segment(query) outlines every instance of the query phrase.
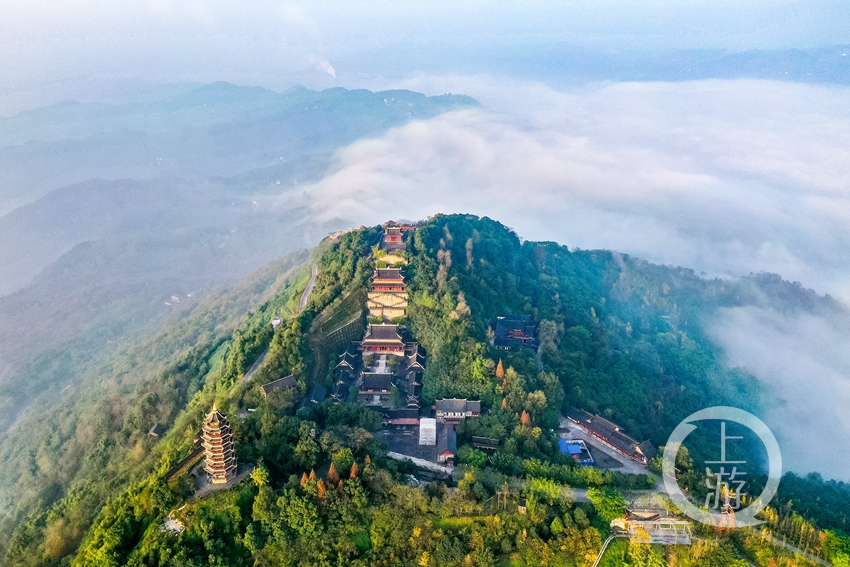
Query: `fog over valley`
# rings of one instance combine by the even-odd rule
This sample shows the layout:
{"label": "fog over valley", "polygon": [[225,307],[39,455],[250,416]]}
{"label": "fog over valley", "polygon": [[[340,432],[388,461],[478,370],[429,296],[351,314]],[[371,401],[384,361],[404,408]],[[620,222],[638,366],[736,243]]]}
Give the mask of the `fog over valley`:
{"label": "fog over valley", "polygon": [[[465,3],[142,0],[136,2],[5,0],[0,3],[0,564],[16,567],[223,565],[420,565],[731,566],[850,565],[850,317],[850,5],[846,1],[600,0]],[[640,505],[666,503],[671,478],[695,504],[714,494],[706,468],[717,432],[711,423],[688,438],[670,470],[656,454],[683,417],[708,406],[735,406],[763,419],[779,443],[785,475],[759,529],[727,531],[731,505],[714,525],[644,546]],[[751,436],[734,438],[753,454],[750,491],[767,483],[763,446]],[[754,502],[740,487],[722,496]],[[684,527],[687,508],[667,510]]]}
{"label": "fog over valley", "polygon": [[[164,100],[114,106],[60,105],[6,119],[4,189],[6,213],[0,219],[0,254],[7,269],[0,276],[0,316],[5,320],[1,356],[7,381],[22,372],[43,372],[33,358],[76,339],[109,344],[132,336],[155,318],[183,308],[288,251],[315,244],[329,230],[398,218],[419,219],[443,211],[467,211],[501,220],[527,239],[556,241],[572,247],[614,249],[655,262],[690,267],[710,277],[732,277],[766,270],[846,302],[850,288],[850,221],[845,182],[850,176],[850,118],[846,105],[848,87],[745,80],[598,84],[560,92],[537,82],[502,81],[480,76],[414,77],[396,86],[429,93],[464,92],[474,96],[430,99],[406,92],[372,95],[367,92],[289,90],[281,93],[220,83],[192,89]],[[811,332],[772,311],[782,322],[782,336],[795,337],[804,350],[823,348],[831,377],[803,363],[783,364],[779,374],[764,359],[780,341],[764,341],[752,349],[734,335],[764,335],[765,317],[729,314],[719,317],[715,340],[729,353],[729,360],[777,387],[776,404],[794,398],[793,384],[821,383],[826,389],[847,380],[846,368],[836,356],[848,339],[840,326],[810,342]],[[828,431],[844,403],[839,396],[815,406],[795,408],[803,420],[788,427],[790,438],[800,431]],[[825,472],[841,477],[844,463],[838,455]],[[34,388],[14,388],[35,396],[49,379]],[[792,466],[808,471],[805,457]],[[783,436],[783,420],[774,422]]]}

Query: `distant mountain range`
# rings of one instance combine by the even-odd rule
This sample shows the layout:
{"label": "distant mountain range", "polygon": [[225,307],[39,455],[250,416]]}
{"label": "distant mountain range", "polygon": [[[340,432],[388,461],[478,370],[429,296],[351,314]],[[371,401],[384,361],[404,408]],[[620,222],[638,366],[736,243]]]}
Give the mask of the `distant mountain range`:
{"label": "distant mountain range", "polygon": [[[446,67],[461,75],[485,73],[546,82],[551,85],[566,85],[600,81],[678,81],[712,79],[764,79],[807,83],[850,85],[850,45],[836,45],[805,49],[759,50],[734,51],[723,49],[652,50],[625,47],[617,50],[602,50],[587,48],[566,42],[524,42],[513,37],[509,44],[470,43],[462,46],[447,44],[433,45],[426,51],[399,45],[366,58],[380,71],[391,77],[396,75],[399,69],[417,69],[422,72],[440,75]],[[349,66],[357,67],[358,61],[342,59],[335,61],[343,76]]]}
{"label": "distant mountain range", "polygon": [[86,362],[163,316],[191,304],[287,252],[313,245],[339,223],[316,223],[303,209],[305,200],[297,185],[322,177],[334,152],[362,137],[373,136],[415,118],[427,118],[454,108],[478,104],[470,97],[450,95],[431,97],[408,91],[373,92],[338,88],[319,92],[297,87],[282,93],[221,82],[190,89],[154,102],[115,105],[63,103],[0,120],[0,293],[0,431],[46,388],[59,391],[85,371]]}

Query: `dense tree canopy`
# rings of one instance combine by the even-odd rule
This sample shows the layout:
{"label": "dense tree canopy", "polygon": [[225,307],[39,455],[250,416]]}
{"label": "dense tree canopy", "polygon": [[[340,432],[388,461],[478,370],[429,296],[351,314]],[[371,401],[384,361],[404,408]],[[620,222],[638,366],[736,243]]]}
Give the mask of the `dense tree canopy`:
{"label": "dense tree canopy", "polygon": [[[44,504],[13,532],[4,566],[358,565],[481,566],[591,565],[613,520],[623,513],[623,491],[653,487],[655,477],[580,466],[559,452],[555,429],[564,410],[574,405],[610,418],[636,438],[662,444],[676,423],[697,408],[727,403],[757,411],[760,394],[757,382],[742,372],[725,368],[701,329],[706,316],[719,306],[742,305],[764,296],[806,309],[823,308],[825,301],[768,276],[732,281],[707,280],[688,270],[653,265],[612,252],[571,250],[553,243],[524,242],[500,223],[467,215],[438,215],[406,238],[410,303],[403,325],[428,351],[423,395],[427,404],[448,395],[482,400],[482,417],[457,424],[459,468],[454,479],[410,487],[411,463],[387,459],[387,447],[375,441],[382,422],[377,412],[344,402],[296,410],[297,402],[314,383],[317,355],[307,337],[317,320],[369,283],[380,228],[353,230],[324,245],[315,260],[321,268],[305,312],[295,310],[309,272],[303,268],[237,324],[222,328],[194,321],[178,341],[164,342],[159,348],[172,351],[168,363],[126,396],[92,397],[91,406],[25,458],[16,458],[22,475],[44,474],[52,462],[68,462],[84,472],[66,489],[58,469],[52,471],[56,494],[43,493]],[[845,535],[850,496],[842,483],[787,476],[781,507],[765,511],[768,529],[839,565],[850,556],[850,542]],[[194,487],[184,469],[166,479],[166,472],[188,454],[204,413],[216,401],[232,422],[239,461],[258,465],[249,480],[205,499],[189,502]],[[760,566],[791,565],[789,555],[753,531],[729,536],[705,532],[694,548],[659,548],[638,544],[612,547],[616,565],[659,565],[670,560],[683,567],[737,566],[744,558]],[[496,316],[526,314],[539,326],[540,351],[495,349],[490,341]],[[705,439],[695,438],[680,464],[682,478],[698,486]],[[258,386],[292,373],[298,380],[297,388],[264,396]],[[489,454],[472,447],[473,435],[499,440],[499,450]],[[169,432],[158,442],[146,434],[153,421],[167,426]],[[186,528],[181,534],[161,529],[168,515]],[[249,382],[244,374],[264,352],[264,363]],[[572,489],[584,488],[591,503],[575,503]],[[67,454],[70,437],[84,446],[72,460]],[[507,503],[494,496],[510,486]]]}

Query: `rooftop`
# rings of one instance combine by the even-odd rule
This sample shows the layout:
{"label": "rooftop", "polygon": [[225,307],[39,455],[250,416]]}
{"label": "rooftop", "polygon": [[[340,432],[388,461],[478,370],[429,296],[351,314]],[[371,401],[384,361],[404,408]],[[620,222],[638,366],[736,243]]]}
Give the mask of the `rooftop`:
{"label": "rooftop", "polygon": [[438,455],[449,452],[456,455],[457,449],[457,437],[454,428],[450,425],[446,425],[439,430],[437,438],[437,453]]}
{"label": "rooftop", "polygon": [[399,268],[377,268],[374,278],[376,280],[391,280],[401,282],[405,279],[404,278]]}
{"label": "rooftop", "polygon": [[218,410],[216,405],[214,404],[212,409],[210,413],[206,415],[205,420],[205,424],[216,426],[221,423],[227,423],[226,417]]}
{"label": "rooftop", "polygon": [[449,412],[457,412],[461,413],[469,411],[472,412],[480,412],[480,401],[475,400],[471,401],[466,399],[442,399],[435,402],[436,411]]}
{"label": "rooftop", "polygon": [[290,375],[260,386],[265,397],[275,390],[287,390],[296,386],[297,382],[294,375]]}
{"label": "rooftop", "polygon": [[370,324],[363,341],[401,341],[402,338],[398,331],[398,325],[386,324]]}
{"label": "rooftop", "polygon": [[537,347],[537,325],[532,320],[530,316],[524,315],[497,316],[494,331],[495,335],[493,343],[495,347],[509,348],[513,346],[535,348]]}
{"label": "rooftop", "polygon": [[362,389],[367,390],[378,390],[387,391],[391,389],[393,385],[392,380],[392,374],[386,373],[369,373],[365,372],[361,375],[363,379],[362,384]]}
{"label": "rooftop", "polygon": [[570,408],[567,413],[568,418],[578,422],[590,429],[599,436],[615,447],[629,454],[642,453],[648,460],[657,454],[657,450],[650,441],[639,442],[624,433],[618,425],[598,415],[591,414],[583,410],[575,408]]}
{"label": "rooftop", "polygon": [[312,407],[323,402],[327,394],[327,388],[320,386],[315,386],[308,396],[304,399],[303,407]]}

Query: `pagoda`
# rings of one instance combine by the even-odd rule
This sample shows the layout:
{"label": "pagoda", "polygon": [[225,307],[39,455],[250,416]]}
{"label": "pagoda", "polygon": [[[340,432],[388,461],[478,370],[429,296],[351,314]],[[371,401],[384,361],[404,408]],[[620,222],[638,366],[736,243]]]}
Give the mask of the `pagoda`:
{"label": "pagoda", "polygon": [[225,416],[219,412],[214,404],[212,411],[205,418],[203,430],[203,442],[205,457],[205,470],[212,484],[225,484],[233,479],[236,475],[237,464],[233,449],[232,434],[231,427]]}

